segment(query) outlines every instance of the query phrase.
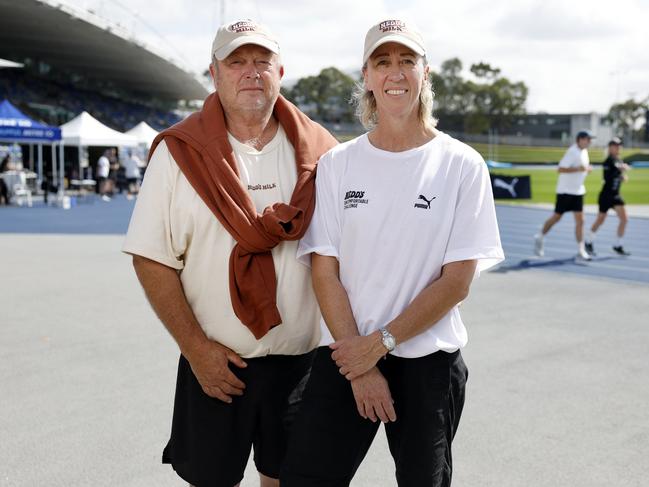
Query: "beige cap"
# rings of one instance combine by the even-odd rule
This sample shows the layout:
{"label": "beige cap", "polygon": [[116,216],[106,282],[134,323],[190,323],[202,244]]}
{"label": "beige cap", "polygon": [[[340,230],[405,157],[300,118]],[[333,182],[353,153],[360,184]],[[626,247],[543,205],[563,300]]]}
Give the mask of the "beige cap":
{"label": "beige cap", "polygon": [[280,51],[279,45],[274,35],[264,26],[249,19],[245,19],[229,24],[221,26],[218,30],[212,45],[212,56],[219,60],[223,60],[239,47],[246,44],[253,44],[261,46],[278,55]]}
{"label": "beige cap", "polygon": [[364,50],[363,63],[367,62],[372,53],[381,45],[388,42],[395,42],[403,45],[409,48],[419,55],[424,56],[426,52],[424,41],[421,34],[415,25],[407,23],[401,20],[396,19],[392,20],[384,20],[373,26],[368,32],[365,39]]}

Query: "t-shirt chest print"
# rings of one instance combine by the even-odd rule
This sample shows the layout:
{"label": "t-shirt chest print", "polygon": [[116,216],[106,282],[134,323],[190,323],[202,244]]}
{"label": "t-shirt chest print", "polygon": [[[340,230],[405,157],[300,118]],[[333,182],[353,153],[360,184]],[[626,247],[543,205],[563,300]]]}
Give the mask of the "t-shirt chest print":
{"label": "t-shirt chest print", "polygon": [[249,191],[268,190],[277,189],[277,185],[274,181],[273,183],[259,184],[248,184],[247,187]]}
{"label": "t-shirt chest print", "polygon": [[365,196],[366,191],[362,190],[350,190],[346,191],[344,199],[344,208],[345,210],[359,207],[359,205],[367,205],[369,201]]}
{"label": "t-shirt chest print", "polygon": [[[349,190],[345,192],[344,201],[344,208],[345,210],[359,207],[359,205],[367,205],[369,202],[369,198],[366,198],[366,190]],[[419,209],[430,210],[432,202],[436,199],[436,196],[427,196],[420,194],[416,197],[413,207]]]}

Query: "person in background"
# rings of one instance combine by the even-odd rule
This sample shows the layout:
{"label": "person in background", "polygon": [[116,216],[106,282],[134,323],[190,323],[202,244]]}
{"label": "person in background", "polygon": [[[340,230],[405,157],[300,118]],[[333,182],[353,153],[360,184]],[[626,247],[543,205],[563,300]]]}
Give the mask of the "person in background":
{"label": "person in background", "polygon": [[598,198],[599,212],[595,221],[592,225],[587,239],[585,245],[586,250],[590,255],[595,256],[594,244],[596,233],[605,220],[609,209],[613,208],[618,217],[619,221],[617,231],[617,239],[613,249],[618,255],[627,256],[631,254],[623,248],[623,239],[628,219],[625,208],[625,203],[620,194],[620,187],[628,178],[627,173],[630,168],[620,157],[622,146],[621,138],[615,137],[608,144],[608,155],[606,159],[603,163],[603,175],[604,183]]}
{"label": "person in background", "polygon": [[104,201],[111,201],[111,198],[108,193],[109,182],[110,164],[111,164],[109,158],[111,154],[111,149],[106,149],[97,161],[97,167],[96,171],[98,192]]}
{"label": "person in background", "polygon": [[570,146],[559,163],[558,168],[559,175],[556,190],[556,203],[554,212],[545,222],[540,232],[534,236],[534,253],[540,257],[544,256],[544,238],[554,225],[559,222],[565,212],[573,212],[575,221],[575,236],[577,243],[577,259],[587,261],[592,259],[586,250],[583,235],[584,218],[583,213],[583,202],[586,191],[584,183],[586,176],[592,171],[587,150],[594,136],[588,131],[584,130],[577,133],[576,142]]}
{"label": "person in background", "polygon": [[9,194],[8,187],[1,175],[9,170],[10,156],[11,155],[7,154],[0,163],[0,204],[9,205]]}
{"label": "person in background", "polygon": [[140,168],[142,164],[140,159],[132,150],[128,150],[126,159],[124,161],[124,168],[127,187],[127,199],[133,199],[139,190]]}

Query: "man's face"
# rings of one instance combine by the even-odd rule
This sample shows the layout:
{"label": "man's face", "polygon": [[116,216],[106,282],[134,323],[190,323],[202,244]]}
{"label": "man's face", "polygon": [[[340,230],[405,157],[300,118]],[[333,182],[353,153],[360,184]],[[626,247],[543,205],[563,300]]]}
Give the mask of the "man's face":
{"label": "man's face", "polygon": [[390,41],[378,47],[371,55],[363,72],[366,88],[373,92],[379,112],[389,113],[398,116],[402,116],[413,113],[418,113],[419,105],[419,97],[425,77],[428,76],[428,67],[424,66],[423,58],[405,46]]}
{"label": "man's face", "polygon": [[608,146],[609,153],[612,157],[617,158],[618,158],[621,152],[621,145],[615,144],[613,144]]}
{"label": "man's face", "polygon": [[591,142],[591,138],[589,137],[582,137],[577,140],[577,144],[580,149],[584,149],[589,147]]}
{"label": "man's face", "polygon": [[216,89],[226,114],[258,112],[266,114],[272,110],[279,95],[281,79],[283,75],[283,68],[280,64],[279,57],[265,48],[249,43],[238,48],[222,61],[216,61],[217,66],[211,65],[210,69]]}

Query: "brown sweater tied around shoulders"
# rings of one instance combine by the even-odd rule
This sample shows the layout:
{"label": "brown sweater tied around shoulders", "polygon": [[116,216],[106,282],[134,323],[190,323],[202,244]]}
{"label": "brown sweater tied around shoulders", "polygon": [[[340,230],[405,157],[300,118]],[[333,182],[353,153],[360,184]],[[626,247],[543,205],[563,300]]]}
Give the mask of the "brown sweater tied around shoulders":
{"label": "brown sweater tied around shoulders", "polygon": [[223,110],[217,92],[207,97],[201,110],[162,132],[155,138],[149,153],[149,160],[160,141],[164,139],[171,154],[190,184],[224,227],[236,241],[229,260],[229,283],[232,306],[237,317],[259,339],[282,321],[276,302],[277,282],[271,250],[282,241],[301,239],[311,220],[315,205],[315,171],[318,158],[338,143],[331,134],[303,114],[292,104],[280,95],[274,107],[274,115],[284,130],[295,151],[295,161],[297,169],[297,181],[289,203],[277,202],[258,213],[251,198],[241,182],[235,157],[228,139]]}

